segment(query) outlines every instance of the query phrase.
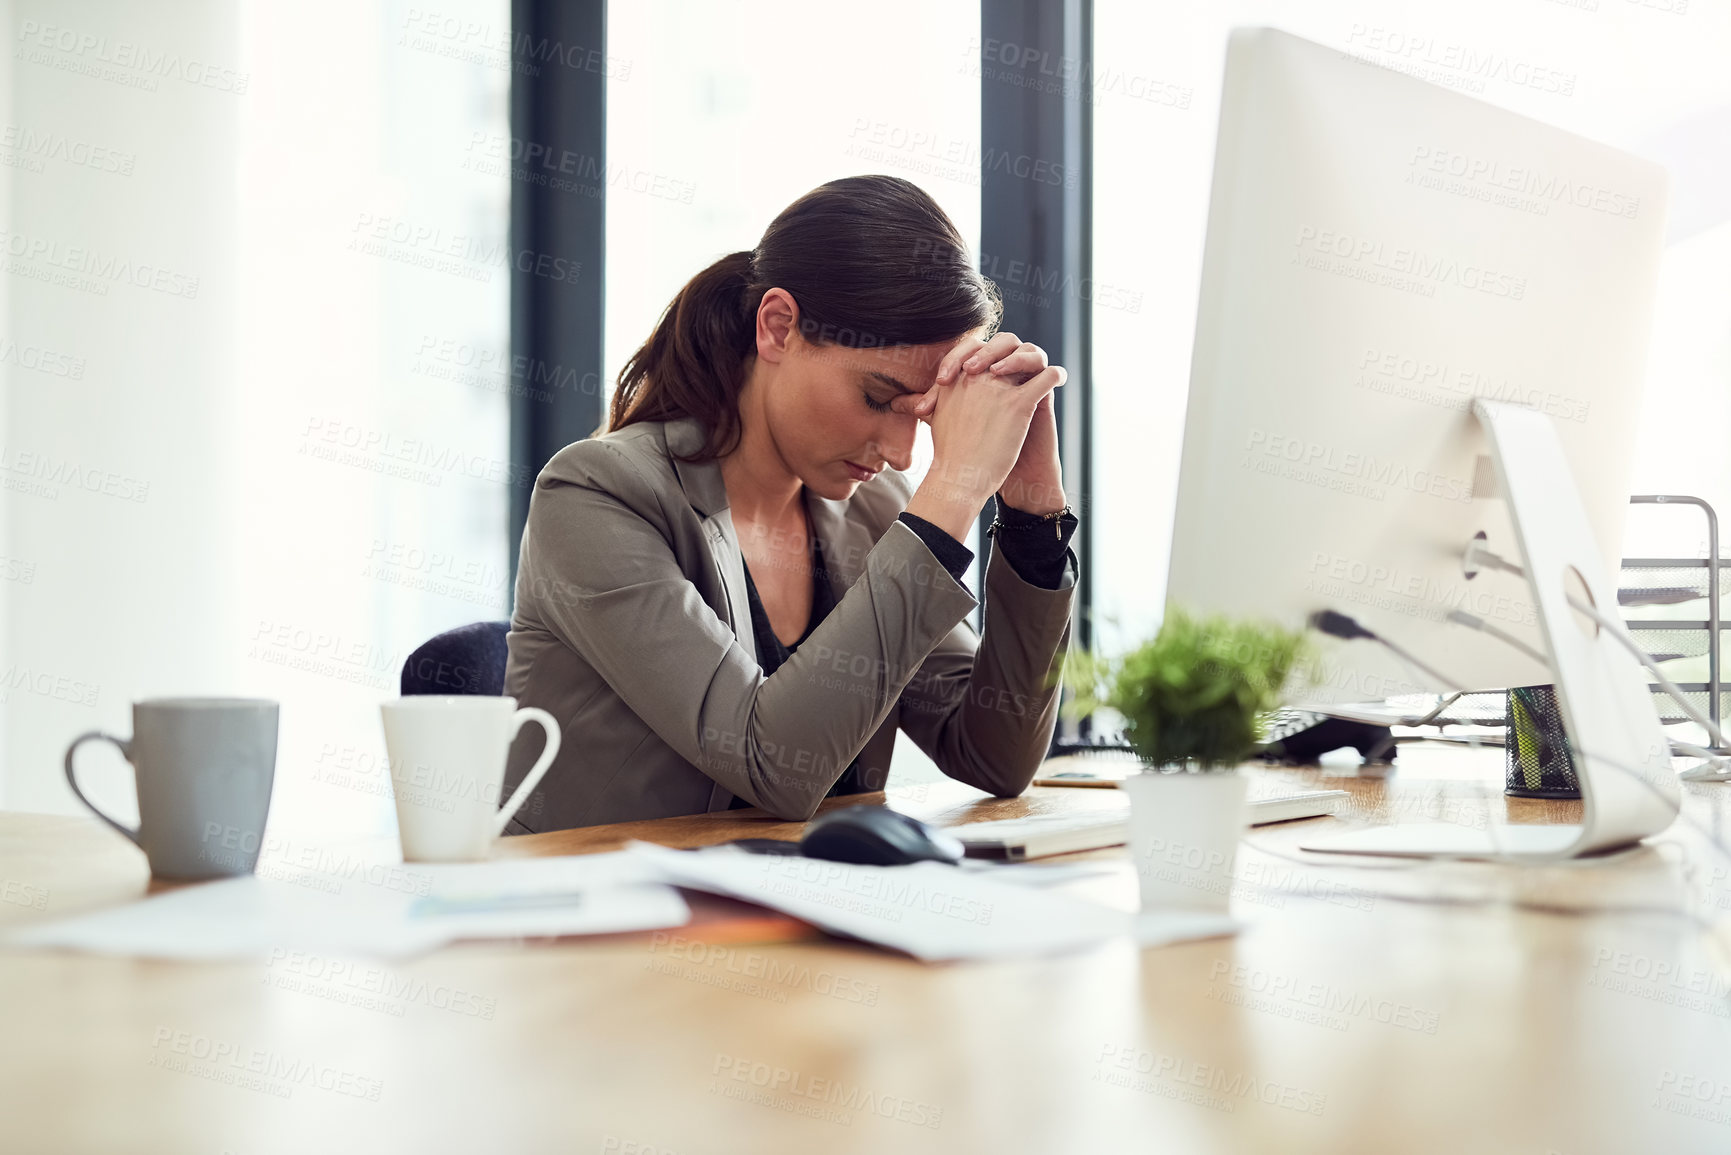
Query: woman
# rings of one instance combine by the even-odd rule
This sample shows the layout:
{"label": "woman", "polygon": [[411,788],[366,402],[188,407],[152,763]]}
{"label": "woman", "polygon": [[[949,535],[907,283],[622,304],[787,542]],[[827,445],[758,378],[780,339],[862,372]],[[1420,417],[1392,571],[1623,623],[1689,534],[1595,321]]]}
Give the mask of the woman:
{"label": "woman", "polygon": [[[897,177],[835,180],[798,199],[772,222],[755,250],[721,258],[685,285],[620,375],[606,433],[563,448],[538,475],[522,543],[504,692],[561,720],[562,752],[509,829],[513,834],[757,805],[782,819],[808,819],[826,795],[883,789],[898,726],[951,777],[1005,797],[1024,790],[1049,746],[1057,704],[1048,676],[1067,641],[1076,564],[1067,543],[1077,524],[1064,501],[1051,393],[1066,377],[1039,348],[994,330],[1002,309],[994,288],[974,269],[956,227],[924,192]],[[962,581],[973,555],[962,543],[992,495],[998,494],[982,637],[964,622],[977,603]],[[905,477],[920,421],[930,425],[934,461],[916,491]],[[505,790],[515,789],[541,747],[532,734],[513,746]]]}

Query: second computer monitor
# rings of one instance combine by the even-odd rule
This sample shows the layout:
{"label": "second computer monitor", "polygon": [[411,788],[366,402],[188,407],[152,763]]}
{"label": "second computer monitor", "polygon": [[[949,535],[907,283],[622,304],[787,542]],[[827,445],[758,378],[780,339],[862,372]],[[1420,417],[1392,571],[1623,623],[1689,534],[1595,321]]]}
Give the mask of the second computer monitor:
{"label": "second computer monitor", "polygon": [[[1605,561],[1616,565],[1664,230],[1666,175],[1660,167],[1572,134],[1273,29],[1236,30],[1229,43],[1167,594],[1172,605],[1301,623],[1316,609],[1339,609],[1423,657],[1458,686],[1485,688],[1552,681],[1545,667],[1493,638],[1447,623],[1450,610],[1466,610],[1543,649],[1532,597],[1521,579],[1496,572],[1465,578],[1461,552],[1477,531],[1508,556],[1518,553],[1472,402],[1481,397],[1529,405],[1553,419]],[[1307,701],[1340,704],[1445,688],[1374,645],[1334,645],[1314,672]]]}

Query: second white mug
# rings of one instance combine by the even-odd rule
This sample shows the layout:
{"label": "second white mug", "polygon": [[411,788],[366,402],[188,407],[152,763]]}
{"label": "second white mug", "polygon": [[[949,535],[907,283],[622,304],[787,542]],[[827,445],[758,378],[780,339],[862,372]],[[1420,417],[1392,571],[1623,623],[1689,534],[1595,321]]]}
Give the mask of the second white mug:
{"label": "second white mug", "polygon": [[[475,861],[487,858],[491,844],[537,786],[559,752],[561,736],[557,721],[541,708],[518,708],[516,698],[473,695],[427,695],[405,697],[381,706],[404,861],[411,862]],[[502,808],[498,805],[510,745],[521,727],[532,720],[546,732],[546,744],[539,758]]]}

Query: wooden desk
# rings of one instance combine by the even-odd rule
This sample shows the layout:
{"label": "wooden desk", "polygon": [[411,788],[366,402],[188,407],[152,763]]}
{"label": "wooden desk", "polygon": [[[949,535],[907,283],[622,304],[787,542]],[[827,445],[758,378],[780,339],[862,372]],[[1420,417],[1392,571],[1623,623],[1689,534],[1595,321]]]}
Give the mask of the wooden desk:
{"label": "wooden desk", "polygon": [[[1121,942],[1063,959],[933,967],[828,938],[778,942],[778,920],[719,924],[731,941],[703,944],[692,931],[588,943],[462,944],[394,968],[292,957],[267,964],[175,964],[47,954],[0,953],[0,1150],[199,1153],[410,1152],[1034,1152],[1602,1153],[1731,1151],[1731,1017],[1725,931],[1731,876],[1688,826],[1612,859],[1549,869],[1331,859],[1292,849],[1324,819],[1251,831],[1233,907],[1249,924],[1239,937],[1143,951]],[[137,895],[147,885],[141,855],[93,820],[0,814],[0,918],[16,920]],[[1503,802],[1496,754],[1410,746],[1388,780],[1257,769],[1258,779],[1350,789],[1353,816],[1381,821],[1567,821],[1569,806]],[[681,847],[797,829],[746,811],[509,839],[502,854],[600,851],[637,836]],[[1002,802],[945,783],[893,793],[898,808],[942,821],[1123,804],[1112,791],[1042,789]],[[1731,786],[1686,785],[1686,813],[1709,830],[1731,831]],[[1119,850],[1120,874],[1085,884],[1104,901],[1127,901],[1134,886]],[[266,1071],[313,1071],[304,1082],[245,1086],[249,1063]]]}

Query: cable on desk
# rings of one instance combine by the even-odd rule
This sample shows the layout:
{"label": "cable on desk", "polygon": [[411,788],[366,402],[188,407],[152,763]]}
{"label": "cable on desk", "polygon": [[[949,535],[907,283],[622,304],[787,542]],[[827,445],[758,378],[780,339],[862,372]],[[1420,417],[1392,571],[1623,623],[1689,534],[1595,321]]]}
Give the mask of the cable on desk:
{"label": "cable on desk", "polygon": [[[1514,900],[1428,898],[1367,890],[1371,896],[1428,905],[1508,905],[1518,909],[1575,916],[1619,914],[1655,914],[1681,918],[1697,929],[1715,932],[1714,925],[1684,908],[1632,906],[1571,907]],[[1407,652],[1390,641],[1368,630],[1346,615],[1333,611],[1323,611],[1312,616],[1312,625],[1335,637],[1352,638],[1361,637],[1378,642],[1401,657]],[[1640,770],[1592,751],[1581,749],[1580,754],[1633,777],[1639,784],[1664,802],[1670,801]],[[1692,828],[1730,862],[1731,849],[1710,829],[1679,808],[1677,818]],[[1564,865],[1576,869],[1592,868],[1634,852],[1632,847],[1614,856],[1606,855],[1590,860],[1565,860],[1556,864],[1546,863],[1547,868]],[[1289,862],[1314,867],[1320,865],[1315,858],[1300,858],[1245,839],[1252,848]],[[1430,855],[1414,864],[1414,869],[1440,862],[1473,862],[1481,859],[1457,854]],[[1510,569],[1509,564],[1492,555],[1481,553],[1481,558],[1494,568]],[[1678,846],[1684,857],[1683,868],[1688,870],[1688,847]],[[1492,827],[1493,854],[1502,855]],[[1368,869],[1363,864],[1341,864],[1347,869]],[[1597,610],[1582,609],[1598,621]],[[1412,658],[1414,662],[1434,675],[1434,671]],[[1457,683],[1444,679],[1445,684],[1455,687]],[[1521,573],[1517,566],[1511,572]]]}
{"label": "cable on desk", "polygon": [[1410,666],[1415,667],[1432,679],[1452,688],[1459,688],[1459,682],[1443,674],[1388,638],[1382,637],[1347,615],[1333,610],[1322,610],[1311,614],[1308,625],[1320,632],[1343,640],[1365,639],[1377,642]]}
{"label": "cable on desk", "polygon": [[[1594,605],[1571,592],[1565,592],[1566,599],[1572,608],[1590,618],[1624,647],[1653,677],[1684,713],[1706,731],[1713,746],[1713,750],[1689,747],[1690,753],[1707,759],[1717,769],[1714,775],[1690,774],[1690,781],[1731,781],[1731,761],[1713,751],[1726,749],[1729,744],[1717,724],[1695,707],[1628,632],[1621,621],[1602,612]],[[1547,660],[1522,642],[1481,619],[1456,611],[1448,619],[1486,633],[1549,665]],[[1478,564],[1523,578],[1527,577],[1524,567],[1504,559],[1475,540],[1469,548],[1467,565]]]}

